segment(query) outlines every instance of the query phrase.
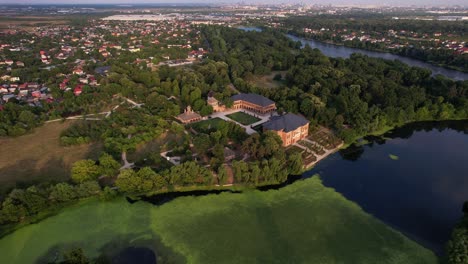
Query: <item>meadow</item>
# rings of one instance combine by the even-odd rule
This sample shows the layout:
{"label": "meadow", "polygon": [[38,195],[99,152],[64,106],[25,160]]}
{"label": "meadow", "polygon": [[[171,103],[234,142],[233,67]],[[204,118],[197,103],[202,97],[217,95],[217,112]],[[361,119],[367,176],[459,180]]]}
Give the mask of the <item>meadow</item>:
{"label": "meadow", "polygon": [[267,75],[253,75],[246,79],[252,85],[258,87],[263,87],[271,89],[275,88],[279,88],[286,83],[283,81],[276,80],[274,79],[275,75],[280,74],[284,77],[286,75],[286,71],[273,71],[271,74]]}
{"label": "meadow", "polygon": [[60,133],[70,125],[74,121],[67,121],[65,122],[52,122],[35,129],[32,133],[14,138],[0,138],[0,194],[4,193],[8,190],[16,186],[23,186],[37,183],[63,181],[69,179],[71,165],[78,160],[86,158],[97,158],[101,150],[102,146],[98,144],[87,144],[67,147],[60,145]]}
{"label": "meadow", "polygon": [[146,246],[155,249],[158,256],[174,263],[384,263],[438,263],[435,255],[373,217],[332,189],[323,186],[318,176],[292,184],[279,190],[261,191],[248,191],[241,194],[226,193],[196,197],[181,197],[157,207],[143,201],[131,204],[122,198],[109,202],[95,201],[79,204],[41,222],[21,229],[0,240],[0,263],[32,263],[38,260],[49,261],[65,248],[82,247],[87,255],[95,257],[109,250],[127,246]]}

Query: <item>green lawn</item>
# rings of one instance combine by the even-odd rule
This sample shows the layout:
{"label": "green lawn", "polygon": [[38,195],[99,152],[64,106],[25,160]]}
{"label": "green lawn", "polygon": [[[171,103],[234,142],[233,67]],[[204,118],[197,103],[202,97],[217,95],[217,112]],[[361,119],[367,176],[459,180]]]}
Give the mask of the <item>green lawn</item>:
{"label": "green lawn", "polygon": [[435,255],[382,223],[332,189],[324,187],[317,176],[278,190],[272,190],[267,192],[251,191],[241,194],[226,193],[196,197],[182,197],[158,207],[141,201],[130,205],[124,198],[111,202],[94,201],[70,208],[60,214],[33,225],[27,226],[0,240],[0,263],[32,263],[39,259],[50,260],[55,253],[66,247],[82,247],[87,255],[96,256],[105,248],[118,248],[123,245],[146,245],[157,249],[159,255],[171,258],[173,263],[354,263],[362,264],[371,263],[416,263],[426,264],[437,263]]}
{"label": "green lawn", "polygon": [[222,123],[227,121],[224,120],[220,118],[211,118],[213,119],[208,119],[188,125],[198,132],[203,133],[209,132],[216,131],[218,126]]}
{"label": "green lawn", "polygon": [[243,125],[250,125],[257,122],[261,120],[261,119],[248,114],[243,112],[237,112],[232,114],[226,115],[229,118],[242,124]]}

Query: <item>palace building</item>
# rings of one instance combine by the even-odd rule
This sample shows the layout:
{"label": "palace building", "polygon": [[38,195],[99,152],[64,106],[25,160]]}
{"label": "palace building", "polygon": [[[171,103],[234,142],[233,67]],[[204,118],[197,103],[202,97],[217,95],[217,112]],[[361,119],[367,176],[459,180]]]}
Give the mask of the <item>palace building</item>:
{"label": "palace building", "polygon": [[208,94],[207,101],[207,105],[211,106],[213,110],[213,112],[222,112],[226,110],[226,107],[222,104],[214,97],[214,94],[211,90]]}
{"label": "palace building", "polygon": [[244,109],[259,113],[260,114],[265,114],[273,112],[276,108],[275,102],[263,96],[256,94],[250,93],[244,94],[246,93],[243,93],[232,96],[231,98],[233,102],[233,109]]}
{"label": "palace building", "polygon": [[186,124],[198,121],[202,119],[202,117],[197,113],[192,110],[190,106],[189,106],[183,111],[185,112],[181,114],[176,117],[176,119],[180,121],[181,123]]}
{"label": "palace building", "polygon": [[293,144],[307,137],[309,128],[309,121],[303,117],[299,115],[290,113],[280,116],[275,116],[271,117],[269,121],[263,124],[263,129],[264,131],[268,130],[275,131],[281,138],[285,147]]}

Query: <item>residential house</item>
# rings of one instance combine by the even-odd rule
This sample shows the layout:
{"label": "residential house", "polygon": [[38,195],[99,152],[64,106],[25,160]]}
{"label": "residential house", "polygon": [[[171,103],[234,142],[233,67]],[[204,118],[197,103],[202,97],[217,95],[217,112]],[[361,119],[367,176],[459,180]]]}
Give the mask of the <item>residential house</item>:
{"label": "residential house", "polygon": [[83,89],[81,84],[77,85],[74,89],[73,92],[75,96],[78,96],[82,93]]}

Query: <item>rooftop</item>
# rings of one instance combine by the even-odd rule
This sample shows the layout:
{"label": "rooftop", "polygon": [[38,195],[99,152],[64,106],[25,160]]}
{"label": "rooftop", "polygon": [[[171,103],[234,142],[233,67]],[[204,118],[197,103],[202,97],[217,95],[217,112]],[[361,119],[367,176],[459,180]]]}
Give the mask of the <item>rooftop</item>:
{"label": "rooftop", "polygon": [[192,120],[201,119],[201,116],[197,113],[192,110],[190,106],[188,106],[184,112],[176,117],[179,120],[183,122],[188,122]]}
{"label": "rooftop", "polygon": [[283,130],[285,132],[290,132],[309,123],[309,121],[302,116],[290,113],[280,116],[275,116],[271,117],[269,121],[263,124],[263,128],[269,130],[279,131]]}
{"label": "rooftop", "polygon": [[234,101],[236,101],[240,100],[245,101],[264,107],[268,106],[272,104],[275,104],[275,102],[263,96],[257,94],[249,93],[239,93],[241,94],[234,95],[230,98]]}

